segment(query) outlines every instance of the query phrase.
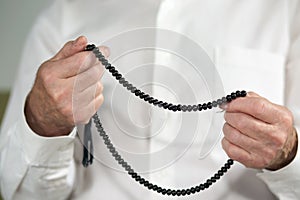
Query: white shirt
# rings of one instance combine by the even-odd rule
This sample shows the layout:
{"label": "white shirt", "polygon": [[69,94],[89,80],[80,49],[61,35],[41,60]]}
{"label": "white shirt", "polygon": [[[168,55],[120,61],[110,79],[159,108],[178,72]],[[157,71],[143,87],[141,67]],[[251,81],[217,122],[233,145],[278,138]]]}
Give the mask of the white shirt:
{"label": "white shirt", "polygon": [[[112,61],[118,54],[118,50],[127,47],[122,43],[113,43],[120,33],[141,27],[155,27],[171,30],[188,37],[204,49],[215,64],[220,76],[226,93],[241,89],[254,91],[273,102],[286,105],[294,114],[295,125],[299,133],[300,117],[300,82],[298,76],[300,72],[300,1],[251,0],[253,1],[215,0],[208,1],[190,0],[181,1],[171,0],[157,1],[149,0],[129,0],[125,1],[109,0],[95,1],[65,0],[56,2],[39,17],[27,41],[22,60],[0,135],[0,179],[1,193],[5,199],[140,199],[176,199],[176,197],[168,197],[149,191],[134,181],[118,167],[105,148],[97,133],[93,134],[96,160],[87,168],[82,167],[82,144],[76,133],[76,128],[69,136],[49,138],[41,137],[32,132],[26,123],[23,111],[25,99],[33,84],[36,72],[41,63],[50,58],[59,50],[66,41],[73,39],[80,35],[85,35],[93,44],[110,44]],[[105,128],[111,135],[112,141],[133,166],[152,182],[168,188],[185,188],[202,182],[218,170],[227,158],[221,147],[219,137],[215,146],[205,158],[199,159],[200,146],[204,144],[201,138],[201,130],[197,131],[188,149],[176,160],[167,161],[162,165],[156,165],[167,158],[165,154],[160,157],[154,153],[169,144],[171,153],[182,152],[181,145],[185,147],[190,140],[184,141],[176,146],[169,141],[181,118],[165,112],[158,114],[151,112],[153,123],[165,122],[159,136],[146,140],[138,140],[136,136],[152,133],[154,125],[143,127],[149,120],[145,115],[150,109],[135,98],[128,101],[129,112],[124,112],[117,106],[124,102],[122,98],[113,98],[122,90],[116,87],[117,83],[106,73],[103,78],[105,102],[99,112]],[[177,199],[277,199],[300,199],[300,159],[299,152],[293,162],[284,168],[274,172],[248,169],[237,162],[226,175],[209,189],[196,195],[181,197]],[[136,77],[137,72],[130,74],[133,69],[123,63],[133,63],[137,66],[144,59],[133,54],[129,61],[115,61],[116,66],[133,82],[147,90],[147,81],[163,79],[159,76],[168,77],[168,71],[157,71],[153,70],[153,77],[146,74]],[[154,96],[172,100],[172,95],[154,88],[150,88]],[[156,56],[156,61],[163,61],[165,65],[170,67],[172,62],[165,57]],[[186,93],[182,86],[174,96],[183,97]],[[147,154],[147,160],[142,164],[139,155]],[[174,65],[174,71],[185,73],[183,69]],[[130,119],[135,122],[136,127],[129,127]],[[78,127],[79,136],[83,131]],[[197,80],[192,78],[191,83]],[[134,134],[129,136],[123,133]]]}

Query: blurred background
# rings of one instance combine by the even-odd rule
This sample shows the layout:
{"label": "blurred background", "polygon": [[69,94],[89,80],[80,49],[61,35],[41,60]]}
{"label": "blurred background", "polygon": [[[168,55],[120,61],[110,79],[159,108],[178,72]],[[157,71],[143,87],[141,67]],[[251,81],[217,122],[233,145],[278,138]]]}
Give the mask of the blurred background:
{"label": "blurred background", "polygon": [[[18,67],[23,47],[28,34],[36,18],[43,9],[53,1],[51,0],[28,0],[24,1],[20,0],[0,0],[0,67],[0,127],[2,120],[3,116],[9,95],[10,89],[12,88],[14,81],[15,73]],[[1,200],[1,194],[0,197]]]}
{"label": "blurred background", "polygon": [[13,85],[14,81],[15,73],[18,67],[23,47],[28,34],[36,18],[39,14],[45,7],[51,3],[51,0],[28,0],[24,1],[18,0],[0,0],[0,28],[1,32],[0,43],[0,125],[2,119],[6,103],[8,98],[9,92]]}

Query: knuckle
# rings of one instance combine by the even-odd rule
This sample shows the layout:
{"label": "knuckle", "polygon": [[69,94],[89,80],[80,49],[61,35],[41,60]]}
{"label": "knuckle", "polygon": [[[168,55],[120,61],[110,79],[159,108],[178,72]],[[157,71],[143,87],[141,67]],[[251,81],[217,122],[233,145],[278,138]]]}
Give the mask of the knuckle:
{"label": "knuckle", "polygon": [[250,155],[248,156],[242,156],[244,157],[240,158],[241,162],[246,166],[244,167],[251,168],[255,168],[256,166],[257,164],[258,166],[258,159],[255,158],[254,155]]}
{"label": "knuckle", "polygon": [[255,103],[255,106],[253,107],[254,111],[255,114],[259,116],[259,115],[263,115],[261,114],[265,113],[267,104],[266,100],[262,99],[258,99]]}
{"label": "knuckle", "polygon": [[272,142],[274,147],[278,149],[282,148],[286,142],[287,138],[287,135],[282,133],[276,132],[274,132],[270,137],[271,142]]}
{"label": "knuckle", "polygon": [[227,135],[228,131],[228,124],[226,122],[223,126],[222,130],[225,136]]}
{"label": "knuckle", "polygon": [[231,126],[232,126],[237,129],[239,130],[243,130],[249,126],[249,122],[247,118],[244,114],[238,114],[236,113],[232,114],[228,113],[226,117],[227,118],[226,122]]}
{"label": "knuckle", "polygon": [[96,104],[96,110],[98,110],[101,105],[102,105],[104,101],[104,97],[101,93],[97,99]]}
{"label": "knuckle", "polygon": [[253,130],[255,132],[260,133],[265,132],[264,129],[264,127],[259,123],[255,121],[251,121],[251,124],[249,121],[248,125],[252,131]]}
{"label": "knuckle", "polygon": [[69,94],[69,90],[65,88],[61,88],[63,89],[53,91],[50,95],[50,97],[57,107],[57,108],[61,114],[67,117],[68,117],[72,116],[73,110],[73,106],[72,95]]}
{"label": "knuckle", "polygon": [[88,123],[88,122],[90,118],[86,116],[83,114],[81,114],[77,113],[74,118],[75,124],[84,124]]}
{"label": "knuckle", "polygon": [[60,113],[68,119],[73,116],[73,109],[71,105],[64,105],[66,106],[62,106],[60,109]]}
{"label": "knuckle", "polygon": [[53,76],[52,73],[53,75],[51,68],[51,67],[47,62],[43,64],[42,64],[40,68],[38,69],[37,76],[42,82],[45,85],[47,85],[51,83],[52,81]]}
{"label": "knuckle", "polygon": [[226,139],[224,138],[222,138],[221,142],[222,148],[226,151],[227,150],[226,143]]}
{"label": "knuckle", "polygon": [[236,127],[240,130],[245,130],[243,129],[247,128],[248,124],[248,121],[245,116],[241,116],[237,119],[239,120],[236,120]]}
{"label": "knuckle", "polygon": [[227,153],[229,157],[235,160],[238,160],[238,158],[236,154],[235,153],[234,148],[233,150],[232,146],[229,146],[227,150]]}
{"label": "knuckle", "polygon": [[293,116],[291,112],[291,110],[290,112],[287,108],[284,113],[284,114],[281,115],[282,117],[281,121],[286,127],[291,128],[289,127],[293,126]]}
{"label": "knuckle", "polygon": [[265,156],[262,156],[264,163],[264,165],[268,165],[273,159],[274,161],[275,156],[276,158],[276,153],[273,149],[269,148],[264,148],[264,153],[263,155]]}
{"label": "knuckle", "polygon": [[99,81],[98,80],[97,85],[100,95],[102,93],[104,88],[103,84]]}
{"label": "knuckle", "polygon": [[222,146],[224,150],[228,156],[229,157],[232,159],[240,162],[241,161],[241,157],[236,150],[236,148],[228,142],[226,138],[223,138],[222,141]]}
{"label": "knuckle", "polygon": [[104,101],[104,98],[102,94],[101,94],[97,96],[89,106],[89,111],[91,117],[99,108],[100,108]]}
{"label": "knuckle", "polygon": [[260,165],[258,165],[262,168],[264,168],[270,164],[273,159],[267,158],[269,157],[264,156],[264,158],[263,156],[260,162]]}
{"label": "knuckle", "polygon": [[60,100],[64,98],[62,98],[62,93],[58,91],[54,91],[56,92],[53,92],[50,96],[55,103],[58,104],[62,101]]}
{"label": "knuckle", "polygon": [[62,88],[58,90],[56,90],[53,92],[52,92],[51,96],[54,101],[55,102],[59,104],[66,104],[66,102],[71,102],[68,97],[69,93],[67,89],[66,88]]}
{"label": "knuckle", "polygon": [[286,132],[282,131],[277,127],[276,128],[274,131],[270,131],[268,134],[267,139],[268,139],[268,143],[266,145],[270,146],[274,148],[278,149],[282,148],[285,144],[288,138],[288,136]]}
{"label": "knuckle", "polygon": [[104,101],[104,97],[102,93],[100,96],[101,105]]}
{"label": "knuckle", "polygon": [[237,143],[239,140],[239,134],[235,133],[237,132],[233,130],[229,131],[228,131],[226,136],[225,136],[229,141],[233,143]]}

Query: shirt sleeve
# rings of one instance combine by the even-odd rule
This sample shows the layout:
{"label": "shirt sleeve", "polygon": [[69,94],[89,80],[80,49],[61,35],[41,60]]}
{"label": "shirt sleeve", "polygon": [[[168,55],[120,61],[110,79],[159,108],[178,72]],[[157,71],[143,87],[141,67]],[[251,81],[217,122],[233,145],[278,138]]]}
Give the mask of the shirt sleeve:
{"label": "shirt sleeve", "polygon": [[61,8],[59,4],[60,1],[56,1],[53,5],[42,14],[36,22],[28,38],[24,48],[20,66],[17,74],[16,81],[12,90],[10,99],[1,129],[0,140],[0,185],[2,196],[6,199],[65,199],[71,194],[75,167],[73,157],[75,130],[68,136],[47,138],[39,136],[33,132],[27,125],[24,114],[24,104],[26,97],[32,86],[34,81],[36,72],[39,66],[54,55],[64,42],[62,38],[58,27],[61,20]]}
{"label": "shirt sleeve", "polygon": [[274,171],[263,170],[263,172],[258,174],[258,177],[262,179],[268,186],[273,193],[280,199],[290,200],[291,199],[299,199],[300,195],[300,147],[299,143],[300,123],[300,81],[299,77],[300,73],[300,5],[298,1],[294,7],[295,11],[291,21],[290,28],[290,49],[287,57],[286,72],[285,77],[286,75],[285,105],[292,111],[294,118],[294,124],[298,133],[298,151],[296,156],[291,163],[287,166],[277,171],[273,172]]}

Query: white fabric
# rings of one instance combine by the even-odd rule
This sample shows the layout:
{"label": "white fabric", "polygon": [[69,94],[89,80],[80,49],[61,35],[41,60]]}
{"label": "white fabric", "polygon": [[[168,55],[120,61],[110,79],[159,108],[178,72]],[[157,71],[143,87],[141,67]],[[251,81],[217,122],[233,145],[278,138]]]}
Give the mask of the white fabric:
{"label": "white fabric", "polygon": [[[101,162],[95,161],[93,165],[84,169],[81,164],[82,154],[82,146],[80,140],[75,136],[76,128],[69,136],[50,138],[41,137],[32,132],[26,123],[23,112],[24,101],[33,83],[36,72],[41,63],[53,56],[65,42],[83,34],[92,42],[99,44],[122,32],[142,27],[156,27],[172,30],[187,36],[202,46],[216,65],[223,82],[225,93],[241,89],[254,91],[276,103],[284,104],[293,111],[296,128],[300,127],[300,82],[298,76],[300,72],[300,1],[253,0],[249,1],[219,0],[204,1],[196,0],[154,0],[128,0],[124,1],[110,0],[85,0],[64,0],[56,2],[41,15],[34,26],[25,46],[20,67],[0,135],[0,179],[1,193],[5,199],[136,199],[172,199],[149,191],[136,183],[118,167],[102,145],[97,133],[93,135],[95,150]],[[283,169],[274,172],[253,170],[237,164],[219,181],[208,190],[189,197],[181,197],[177,199],[277,199],[300,199],[300,157],[299,152],[293,162]],[[226,155],[223,151],[219,141],[211,153],[206,158],[198,160],[201,137],[194,137],[195,141],[179,160],[152,173],[142,174],[152,181],[166,187],[181,188],[196,184],[212,175],[226,160]],[[103,78],[105,102],[100,111],[104,126],[112,136],[112,141],[121,147],[125,156],[129,151],[147,153],[161,146],[154,142],[169,142],[155,138],[137,143],[129,137],[125,137],[116,125],[111,122],[113,109],[111,105],[122,104],[122,99],[114,99],[112,93],[117,83],[106,74]],[[171,122],[163,131],[170,134],[179,119],[168,114],[161,115]],[[143,163],[131,159],[132,165],[140,170],[153,165],[154,160],[151,158]],[[141,107],[138,113],[141,126],[149,120],[144,114],[148,107]],[[155,76],[155,71],[152,78],[150,74],[142,78],[151,81]],[[113,58],[117,46],[123,47],[121,43],[111,49]],[[130,74],[130,68],[125,66],[121,71]],[[143,133],[148,134],[152,127],[143,129]],[[160,96],[159,91],[153,90],[153,95]],[[124,115],[117,109],[118,119]],[[180,151],[180,145],[174,151]],[[120,122],[125,124],[129,119]],[[131,62],[139,62],[132,58]]]}

